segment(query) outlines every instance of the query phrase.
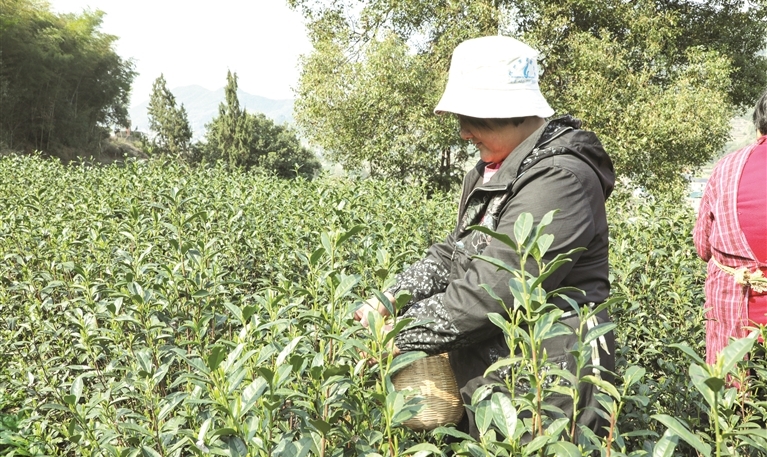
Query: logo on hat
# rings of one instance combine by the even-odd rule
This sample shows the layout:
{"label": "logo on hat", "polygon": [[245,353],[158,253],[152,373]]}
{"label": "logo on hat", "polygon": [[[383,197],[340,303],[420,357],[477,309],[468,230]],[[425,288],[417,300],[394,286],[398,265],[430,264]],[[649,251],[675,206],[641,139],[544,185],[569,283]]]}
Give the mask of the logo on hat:
{"label": "logo on hat", "polygon": [[538,69],[536,63],[533,59],[528,57],[529,58],[521,58],[511,63],[508,73],[510,83],[537,81],[538,79]]}

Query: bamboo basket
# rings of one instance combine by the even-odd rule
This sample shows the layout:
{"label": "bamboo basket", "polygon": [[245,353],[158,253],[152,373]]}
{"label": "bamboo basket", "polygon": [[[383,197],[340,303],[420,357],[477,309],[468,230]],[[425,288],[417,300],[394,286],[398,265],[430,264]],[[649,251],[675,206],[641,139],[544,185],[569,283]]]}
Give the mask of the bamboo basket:
{"label": "bamboo basket", "polygon": [[442,354],[427,357],[417,360],[395,374],[391,380],[398,391],[412,389],[416,395],[424,397],[423,403],[424,407],[414,416],[403,424],[409,428],[417,431],[430,430],[446,424],[457,424],[461,419],[464,413],[464,406],[462,402],[456,380],[451,368],[447,354]]}

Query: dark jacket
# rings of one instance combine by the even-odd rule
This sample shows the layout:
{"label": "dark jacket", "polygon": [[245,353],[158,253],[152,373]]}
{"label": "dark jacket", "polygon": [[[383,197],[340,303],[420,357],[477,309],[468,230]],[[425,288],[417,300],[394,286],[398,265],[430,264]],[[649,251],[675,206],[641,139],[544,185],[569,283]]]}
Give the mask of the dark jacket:
{"label": "dark jacket", "polygon": [[[510,355],[501,330],[486,317],[490,312],[505,314],[502,307],[480,285],[488,285],[506,304],[514,303],[508,284],[510,276],[489,263],[470,258],[477,254],[497,258],[512,266],[519,267],[519,259],[508,246],[479,232],[467,230],[467,226],[481,224],[512,237],[514,224],[521,213],[532,212],[536,225],[549,210],[559,209],[545,233],[554,234],[554,241],[545,257],[545,261],[577,247],[588,248],[571,256],[572,261],[562,266],[542,283],[546,290],[568,286],[583,290],[586,294],[568,293],[579,304],[603,302],[609,294],[608,263],[608,228],[604,202],[611,192],[615,180],[612,162],[594,133],[580,129],[580,122],[568,115],[548,122],[515,149],[488,183],[481,184],[485,163],[480,162],[464,179],[456,228],[445,241],[431,246],[426,257],[398,276],[396,285],[388,291],[408,290],[414,297],[401,315],[425,322],[396,336],[395,343],[400,350],[421,350],[431,354],[449,352],[456,377],[465,397],[480,385],[495,380],[482,378],[485,369],[500,358]],[[537,275],[534,264],[528,264],[526,270]],[[564,299],[556,304],[567,310]],[[563,347],[559,351],[564,358],[567,348]]]}

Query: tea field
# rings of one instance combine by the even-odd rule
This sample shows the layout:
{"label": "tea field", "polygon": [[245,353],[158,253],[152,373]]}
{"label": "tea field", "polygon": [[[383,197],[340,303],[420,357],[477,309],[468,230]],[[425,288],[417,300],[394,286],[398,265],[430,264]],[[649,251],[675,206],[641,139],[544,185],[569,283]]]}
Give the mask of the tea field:
{"label": "tea field", "polygon": [[[630,192],[617,192],[609,203],[612,245],[610,313],[617,324],[618,368],[616,385],[602,385],[610,434],[573,437],[563,420],[544,416],[544,433],[533,434],[522,403],[506,403],[495,397],[477,398],[473,405],[485,432],[478,441],[448,426],[429,432],[414,432],[400,425],[419,409],[419,401],[393,389],[391,375],[422,354],[386,357],[386,333],[366,331],[350,318],[354,309],[447,234],[455,220],[457,194],[436,194],[393,182],[322,177],[314,180],[280,180],[261,174],[244,174],[161,161],[135,161],[103,167],[69,166],[35,157],[2,157],[0,165],[0,455],[147,456],[223,455],[227,456],[574,455],[765,455],[767,444],[760,382],[743,380],[740,390],[725,384],[727,373],[744,373],[748,362],[739,362],[755,340],[732,344],[719,366],[708,367],[700,362],[704,344],[703,315],[705,268],[692,247],[693,209],[672,200],[632,198]],[[372,354],[382,363],[370,365],[364,354]]]}

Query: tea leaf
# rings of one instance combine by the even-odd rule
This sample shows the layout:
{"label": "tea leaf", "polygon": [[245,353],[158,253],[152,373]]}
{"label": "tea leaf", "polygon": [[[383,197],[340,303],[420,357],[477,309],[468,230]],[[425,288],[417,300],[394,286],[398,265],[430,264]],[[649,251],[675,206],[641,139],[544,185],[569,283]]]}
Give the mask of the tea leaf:
{"label": "tea leaf", "polygon": [[587,375],[582,378],[583,381],[593,384],[601,390],[605,392],[617,400],[620,400],[621,396],[617,389],[611,384],[605,380],[597,377],[593,375]]}
{"label": "tea leaf", "polygon": [[689,366],[689,375],[692,383],[711,407],[715,407],[716,401],[717,393],[711,390],[711,387],[706,382],[711,376],[704,367],[707,365],[700,366],[694,363]]}
{"label": "tea leaf", "polygon": [[160,453],[151,448],[147,446],[142,446],[141,448],[142,456],[147,457],[162,457]]}
{"label": "tea leaf", "polygon": [[84,385],[83,382],[83,378],[86,374],[85,373],[76,377],[72,384],[70,389],[71,395],[75,397],[74,403],[78,402],[82,395]]}
{"label": "tea leaf", "polygon": [[627,386],[631,386],[635,384],[641,380],[641,378],[645,376],[646,371],[644,368],[633,365],[626,369],[624,376],[625,383]]}
{"label": "tea leaf", "polygon": [[711,449],[709,445],[702,442],[698,437],[694,435],[683,425],[675,418],[664,414],[657,414],[652,416],[652,418],[660,422],[667,427],[669,431],[678,436],[693,447],[699,452],[705,456],[709,456],[711,452]]}
{"label": "tea leaf", "polygon": [[491,407],[493,415],[493,421],[504,436],[508,438],[513,437],[515,433],[517,424],[517,412],[507,395],[497,392],[493,394],[491,401]]}
{"label": "tea leaf", "polygon": [[338,300],[348,295],[351,290],[356,286],[359,281],[359,277],[355,275],[342,275],[341,280],[335,290],[334,295],[334,299]]}
{"label": "tea leaf", "polygon": [[208,297],[212,294],[207,290],[197,290],[192,296],[195,298],[203,298]]}
{"label": "tea leaf", "polygon": [[613,331],[617,326],[617,324],[610,322],[606,322],[597,325],[590,329],[584,339],[583,343],[588,344],[609,333]]}
{"label": "tea leaf", "polygon": [[450,427],[438,427],[431,432],[436,436],[449,436],[463,440],[471,441],[474,439],[468,434],[460,431],[454,428]]}
{"label": "tea leaf", "polygon": [[233,436],[227,440],[229,452],[232,457],[240,456],[244,457],[248,455],[248,449],[244,442],[237,436]]}
{"label": "tea leaf", "polygon": [[724,379],[713,377],[711,377],[707,379],[703,382],[715,393],[717,393],[724,387],[725,383]]}
{"label": "tea leaf", "polygon": [[383,305],[385,309],[389,312],[389,315],[396,315],[395,305],[393,305],[386,295],[382,292],[378,290],[373,290],[373,293],[379,303]]}
{"label": "tea leaf", "polygon": [[475,406],[475,420],[477,428],[478,428],[480,437],[486,434],[491,425],[493,421],[493,412],[491,409],[491,401],[485,400]]}
{"label": "tea leaf", "polygon": [[546,435],[554,437],[559,437],[564,430],[566,429],[570,422],[569,418],[564,417],[555,420],[549,425],[545,431]]}
{"label": "tea leaf", "polygon": [[554,242],[554,235],[550,234],[544,234],[539,237],[537,241],[537,246],[539,255],[538,259],[544,257],[548,250]]}
{"label": "tea leaf", "polygon": [[119,425],[123,429],[131,430],[140,434],[146,437],[151,437],[154,435],[147,428],[141,425],[133,423],[123,423]]}
{"label": "tea leaf", "polygon": [[523,358],[502,358],[488,367],[485,371],[484,376],[487,376],[493,372],[498,371],[506,367],[511,366],[519,362]]}
{"label": "tea leaf", "polygon": [[424,457],[430,455],[442,455],[442,451],[434,445],[430,443],[421,443],[405,450],[404,453],[406,455],[412,455],[415,457]]}
{"label": "tea leaf", "polygon": [[498,270],[501,270],[509,272],[514,272],[518,270],[514,267],[509,265],[501,260],[491,257],[480,255],[475,255],[471,258],[481,260],[496,266]]}
{"label": "tea leaf", "polygon": [[225,347],[221,346],[214,346],[211,350],[207,358],[207,365],[210,370],[216,370],[227,355],[227,351]]}
{"label": "tea leaf", "polygon": [[396,357],[393,361],[389,369],[388,373],[391,375],[413,363],[415,361],[427,357],[426,353],[419,351],[414,351],[410,352],[406,352]]}
{"label": "tea leaf", "polygon": [[337,245],[338,246],[342,245],[344,242],[356,234],[360,232],[366,228],[362,225],[356,225],[345,232],[338,238]]}
{"label": "tea leaf", "polygon": [[581,457],[582,453],[573,443],[560,441],[552,444],[546,450],[558,457]]}
{"label": "tea leaf", "polygon": [[681,350],[697,363],[702,365],[706,362],[693,350],[687,345],[683,343],[674,343],[669,345],[670,346]]}
{"label": "tea leaf", "polygon": [[219,436],[227,436],[236,435],[237,431],[235,429],[228,427],[223,428],[215,429],[211,435],[211,439]]}
{"label": "tea leaf", "polygon": [[544,435],[535,438],[527,444],[524,448],[524,452],[528,455],[530,455],[535,452],[545,447],[551,441],[551,437]]}
{"label": "tea leaf", "polygon": [[328,254],[333,252],[333,246],[331,243],[330,239],[330,235],[326,232],[322,232],[321,237],[321,242],[322,246]]}
{"label": "tea leaf", "polygon": [[717,358],[717,365],[721,366],[721,370],[720,375],[723,376],[731,372],[735,365],[745,357],[751,350],[759,333],[753,331],[748,337],[737,339],[729,343],[721,352]]}
{"label": "tea leaf", "polygon": [[521,213],[518,217],[514,225],[514,234],[517,245],[524,245],[526,242],[532,230],[533,226],[533,218],[532,214],[528,213]]}
{"label": "tea leaf", "polygon": [[517,243],[508,236],[508,235],[498,232],[492,230],[487,227],[479,225],[472,225],[467,227],[467,229],[480,232],[500,241],[511,248],[516,250]]}
{"label": "tea leaf", "polygon": [[325,255],[327,251],[324,247],[319,247],[312,253],[310,258],[309,261],[310,265],[315,266],[317,265],[319,260]]}
{"label": "tea leaf", "polygon": [[291,340],[289,344],[280,352],[276,359],[275,364],[278,366],[284,363],[288,356],[290,356],[299,343],[303,338],[303,336],[297,336]]}
{"label": "tea leaf", "polygon": [[259,377],[249,384],[242,392],[241,400],[242,404],[241,409],[241,415],[243,416],[247,414],[260,398],[262,394],[267,390],[268,384],[264,378]]}
{"label": "tea leaf", "polygon": [[161,421],[165,419],[175,408],[189,396],[189,394],[185,392],[174,392],[165,397],[160,400],[160,411],[157,418]]}

